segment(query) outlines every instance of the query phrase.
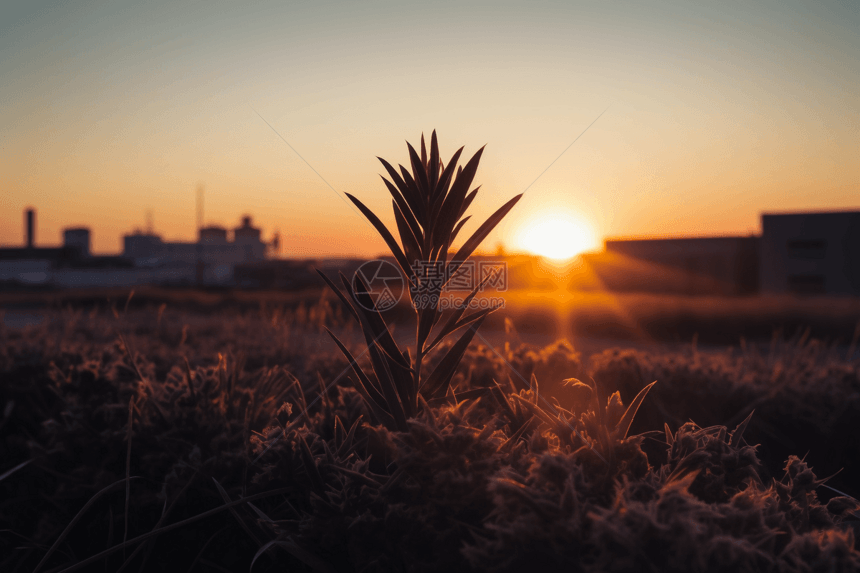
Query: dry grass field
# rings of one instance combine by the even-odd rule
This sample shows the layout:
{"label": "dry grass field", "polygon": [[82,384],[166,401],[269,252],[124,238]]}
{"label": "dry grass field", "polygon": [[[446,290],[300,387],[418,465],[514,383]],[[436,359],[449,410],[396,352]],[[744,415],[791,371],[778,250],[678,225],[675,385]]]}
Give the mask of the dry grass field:
{"label": "dry grass field", "polygon": [[519,343],[510,331],[494,349],[475,342],[466,352],[451,382],[453,393],[479,390],[470,397],[428,405],[399,432],[374,423],[354,385],[355,377],[322,328],[329,327],[359,356],[360,332],[327,302],[294,306],[221,307],[212,312],[118,302],[114,311],[107,306],[47,311],[38,327],[0,328],[0,492],[0,566],[4,571],[249,570],[397,571],[466,570],[514,571],[540,566],[541,570],[726,571],[730,570],[851,571],[860,567],[854,529],[860,449],[854,422],[860,414],[860,362],[815,339],[776,340],[765,352],[752,345],[699,353],[690,345],[658,351],[612,349],[586,355],[566,341],[542,347]]}

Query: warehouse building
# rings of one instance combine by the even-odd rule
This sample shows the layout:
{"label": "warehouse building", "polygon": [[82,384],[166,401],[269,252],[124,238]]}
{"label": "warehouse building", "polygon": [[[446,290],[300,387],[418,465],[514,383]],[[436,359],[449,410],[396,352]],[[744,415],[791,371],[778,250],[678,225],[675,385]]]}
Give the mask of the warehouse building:
{"label": "warehouse building", "polygon": [[860,212],[847,212],[796,213],[788,214],[763,214],[762,221],[760,279],[762,293],[785,293],[831,295],[860,295]]}

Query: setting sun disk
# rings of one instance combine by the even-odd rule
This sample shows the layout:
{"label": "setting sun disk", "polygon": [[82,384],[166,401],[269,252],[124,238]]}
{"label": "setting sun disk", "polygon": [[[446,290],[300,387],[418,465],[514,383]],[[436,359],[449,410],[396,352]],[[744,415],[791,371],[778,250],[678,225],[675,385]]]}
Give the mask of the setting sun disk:
{"label": "setting sun disk", "polygon": [[581,220],[573,216],[562,214],[552,214],[533,219],[526,224],[520,232],[517,239],[518,246],[527,251],[548,258],[559,260],[568,259],[597,246],[597,240],[591,227]]}

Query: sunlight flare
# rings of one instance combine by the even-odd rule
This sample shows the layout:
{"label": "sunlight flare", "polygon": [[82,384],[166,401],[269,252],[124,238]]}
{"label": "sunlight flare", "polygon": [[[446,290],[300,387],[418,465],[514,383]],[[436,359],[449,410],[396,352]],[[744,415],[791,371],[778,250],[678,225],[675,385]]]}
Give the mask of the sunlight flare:
{"label": "sunlight flare", "polygon": [[586,251],[597,248],[598,244],[596,235],[592,227],[580,217],[566,213],[550,213],[532,218],[518,233],[516,241],[518,247],[531,253],[555,260],[562,260],[569,259]]}

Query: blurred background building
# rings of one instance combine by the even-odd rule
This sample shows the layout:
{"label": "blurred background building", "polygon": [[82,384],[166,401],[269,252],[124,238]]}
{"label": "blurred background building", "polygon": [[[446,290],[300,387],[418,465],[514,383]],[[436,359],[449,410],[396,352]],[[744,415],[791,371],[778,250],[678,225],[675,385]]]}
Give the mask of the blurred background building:
{"label": "blurred background building", "polygon": [[762,215],[761,261],[760,272],[762,291],[772,293],[824,294],[831,295],[860,295],[860,212],[828,212],[820,213],[767,214]]}
{"label": "blurred background building", "polygon": [[68,287],[131,286],[147,284],[179,286],[232,286],[237,265],[264,261],[277,250],[279,240],[277,234],[271,243],[262,242],[260,229],[254,227],[250,216],[243,217],[241,224],[234,229],[229,241],[227,229],[214,226],[200,228],[197,242],[165,241],[150,228],[145,231],[137,230],[123,237],[123,251],[120,255],[96,256],[91,251],[91,231],[85,227],[67,228],[62,231],[62,247],[36,247],[36,214],[33,208],[25,211],[25,247],[0,248],[0,283],[23,286]]}
{"label": "blurred background building", "polygon": [[685,238],[605,241],[605,252],[592,257],[592,267],[602,286],[610,290],[669,293],[695,295],[791,294],[806,295],[860,295],[860,212],[817,212],[774,214],[762,214],[762,235],[745,237]]}

